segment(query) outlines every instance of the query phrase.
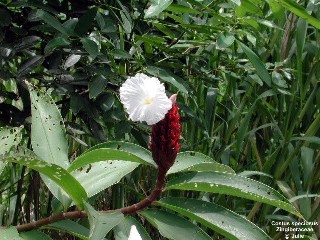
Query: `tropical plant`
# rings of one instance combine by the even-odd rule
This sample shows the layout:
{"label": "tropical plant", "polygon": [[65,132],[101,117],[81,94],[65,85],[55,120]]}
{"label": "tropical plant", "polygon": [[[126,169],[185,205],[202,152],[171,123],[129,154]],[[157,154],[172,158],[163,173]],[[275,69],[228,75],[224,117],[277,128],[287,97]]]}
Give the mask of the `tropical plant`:
{"label": "tropical plant", "polygon": [[[0,224],[8,227],[0,230],[2,239],[130,239],[135,233],[137,239],[280,239],[287,237],[285,231],[278,231],[277,221],[291,224],[306,223],[295,230],[310,240],[320,236],[317,225],[311,226],[319,220],[320,153],[319,149],[320,107],[319,71],[320,59],[319,43],[320,16],[319,1],[268,0],[196,1],[116,1],[9,0],[0,2],[0,156]],[[173,165],[164,172],[160,161],[154,158],[154,151],[149,145],[152,128],[146,124],[130,121],[120,101],[119,88],[127,76],[133,76],[138,72],[157,77],[165,83],[168,95],[178,92],[177,102],[181,118],[181,149]]]}

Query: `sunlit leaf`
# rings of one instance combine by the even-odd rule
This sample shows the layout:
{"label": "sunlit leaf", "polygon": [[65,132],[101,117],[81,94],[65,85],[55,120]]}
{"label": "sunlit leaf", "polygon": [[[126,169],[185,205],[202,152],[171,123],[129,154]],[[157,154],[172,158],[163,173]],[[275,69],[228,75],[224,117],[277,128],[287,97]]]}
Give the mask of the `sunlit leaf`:
{"label": "sunlit leaf", "polygon": [[245,218],[227,209],[216,204],[199,200],[194,199],[180,198],[165,198],[156,203],[159,205],[177,212],[210,228],[219,233],[232,240],[246,240],[250,239],[255,240],[270,240],[271,238],[257,226],[252,223]]}
{"label": "sunlit leaf", "polygon": [[287,211],[294,214],[299,217],[303,217],[301,215],[289,201],[282,195],[278,192],[272,188],[266,185],[254,180],[237,175],[233,174],[217,172],[200,172],[196,173],[188,173],[178,177],[168,182],[166,188],[168,190],[172,189],[189,190],[211,192],[225,194],[235,196],[269,204]]}
{"label": "sunlit leaf", "polygon": [[144,18],[149,18],[154,17],[158,15],[168,7],[173,1],[174,0],[150,0],[151,4],[145,12]]}

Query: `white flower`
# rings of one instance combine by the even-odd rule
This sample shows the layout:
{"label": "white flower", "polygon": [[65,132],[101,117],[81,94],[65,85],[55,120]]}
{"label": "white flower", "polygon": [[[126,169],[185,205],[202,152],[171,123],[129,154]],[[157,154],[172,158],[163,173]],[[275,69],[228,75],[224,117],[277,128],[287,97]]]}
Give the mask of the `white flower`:
{"label": "white flower", "polygon": [[136,226],[134,225],[132,225],[130,231],[129,235],[128,240],[142,240],[142,239],[138,231],[137,230]]}
{"label": "white flower", "polygon": [[146,121],[148,125],[152,125],[158,122],[163,119],[166,113],[171,109],[172,105],[172,101],[166,96],[165,89],[164,85],[160,83],[159,79],[155,77],[150,77],[144,74],[137,73],[134,77],[129,77],[123,84],[120,88],[120,99],[129,115],[129,118],[134,121]]}

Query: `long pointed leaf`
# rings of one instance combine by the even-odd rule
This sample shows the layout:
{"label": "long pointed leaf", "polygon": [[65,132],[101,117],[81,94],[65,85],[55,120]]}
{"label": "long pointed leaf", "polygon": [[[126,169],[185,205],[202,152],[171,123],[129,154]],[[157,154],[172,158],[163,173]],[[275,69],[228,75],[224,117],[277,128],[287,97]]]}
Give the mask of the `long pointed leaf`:
{"label": "long pointed leaf", "polygon": [[139,163],[149,164],[149,163],[140,158],[133,154],[129,153],[125,151],[113,149],[104,148],[100,148],[87,152],[80,156],[72,162],[71,166],[68,169],[69,172],[73,171],[86,165],[91,164],[97,162],[111,160],[118,160],[134,162]]}
{"label": "long pointed leaf", "polygon": [[[32,147],[37,156],[46,162],[55,164],[65,169],[69,166],[68,153],[68,146],[66,138],[66,132],[60,112],[50,96],[43,92],[32,87],[30,83],[28,85],[31,101],[32,124],[31,127],[31,141]],[[43,180],[55,197],[66,207],[71,203],[68,198],[55,183],[43,176],[41,176]]]}
{"label": "long pointed leaf", "polygon": [[175,211],[192,219],[206,226],[223,235],[229,239],[234,240],[267,240],[271,239],[267,234],[258,227],[243,217],[227,209],[216,204],[199,200],[194,199],[180,198],[170,198],[161,199],[157,204],[161,206]]}
{"label": "long pointed leaf", "polygon": [[278,192],[272,188],[266,185],[254,180],[237,175],[233,174],[224,173],[216,172],[199,172],[197,173],[188,173],[179,177],[168,182],[166,188],[168,190],[173,189],[190,190],[211,192],[225,194],[235,196],[269,204],[280,208],[294,214],[299,217],[303,218],[299,212],[295,208],[285,197]]}
{"label": "long pointed leaf", "polygon": [[176,159],[174,164],[169,170],[167,174],[171,174],[179,172],[188,171],[208,171],[223,172],[234,173],[234,170],[228,166],[218,163],[211,158],[201,153],[190,151],[185,151],[187,152],[183,152],[179,153]]}
{"label": "long pointed leaf", "polygon": [[148,209],[141,212],[141,215],[149,221],[153,225],[158,229],[161,235],[168,239],[181,240],[191,239],[198,240],[211,240],[211,238],[200,228],[194,224],[187,220],[179,216],[162,210],[154,209]]}
{"label": "long pointed leaf", "polygon": [[86,192],[79,182],[70,174],[66,170],[59,166],[55,164],[51,164],[44,161],[38,159],[32,151],[25,149],[25,150],[13,153],[11,153],[7,158],[6,156],[5,160],[23,165],[29,168],[37,171],[44,175],[54,182],[62,189],[67,193],[78,207],[83,208],[83,200],[87,200],[87,196]]}

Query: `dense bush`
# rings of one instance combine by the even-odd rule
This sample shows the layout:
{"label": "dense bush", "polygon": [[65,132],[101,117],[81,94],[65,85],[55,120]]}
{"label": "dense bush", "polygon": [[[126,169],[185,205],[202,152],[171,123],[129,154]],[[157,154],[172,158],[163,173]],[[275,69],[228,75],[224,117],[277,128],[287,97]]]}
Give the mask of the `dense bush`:
{"label": "dense bush", "polygon": [[[76,213],[80,207],[90,215],[88,219],[74,215],[73,220],[51,221],[39,230],[20,233],[21,239],[104,239],[127,239],[133,224],[143,239],[284,239],[286,232],[278,230],[272,221],[298,221],[319,222],[320,132],[320,53],[319,46],[320,12],[318,0],[308,1],[278,0],[260,1],[249,0],[211,1],[203,0],[123,1],[7,0],[0,3],[0,225],[15,226],[38,220],[65,211]],[[157,170],[149,149],[151,128],[145,124],[129,121],[119,98],[119,88],[128,76],[133,76],[138,72],[157,77],[165,84],[169,96],[177,92],[182,125],[181,152],[167,175],[167,183],[160,200],[150,207],[131,216],[97,211],[122,208],[138,202],[151,193],[157,179]],[[311,226],[312,231],[294,231],[315,239],[320,234],[318,226]],[[7,239],[20,236],[13,226],[0,232]]]}

